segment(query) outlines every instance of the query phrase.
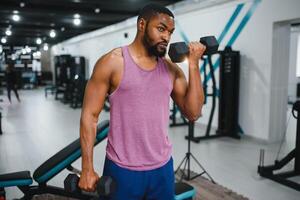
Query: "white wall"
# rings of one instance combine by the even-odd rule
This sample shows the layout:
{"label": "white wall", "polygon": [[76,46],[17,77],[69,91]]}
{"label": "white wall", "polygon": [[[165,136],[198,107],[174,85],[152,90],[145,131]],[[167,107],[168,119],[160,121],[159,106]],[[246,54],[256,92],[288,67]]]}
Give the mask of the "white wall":
{"label": "white wall", "polygon": [[[276,126],[275,120],[285,120],[282,116],[282,105],[284,100],[283,93],[273,92],[271,97],[271,91],[277,89],[271,86],[272,80],[276,82],[271,72],[274,70],[272,66],[273,53],[273,29],[276,22],[296,19],[300,19],[300,0],[262,0],[258,5],[253,14],[233,45],[233,49],[241,52],[240,102],[239,121],[241,127],[246,135],[268,141],[274,141],[281,136],[280,130],[273,131]],[[179,29],[183,30],[190,40],[199,40],[200,36],[211,35],[219,36],[228,20],[238,4],[243,3],[245,4],[220,46],[222,50],[244,17],[255,2],[251,0],[225,0],[217,2],[220,3],[211,7],[211,3],[215,3],[218,1],[201,1],[197,3],[194,1],[187,1],[171,6],[175,13],[177,25],[176,30],[172,38],[172,42],[183,40],[179,33]],[[135,35],[135,27],[136,19],[134,18],[118,24],[77,37],[55,46],[52,49],[52,55],[61,54],[64,47],[64,53],[69,53],[73,55],[82,55],[89,59],[89,71],[91,72],[94,64],[99,57],[111,49],[131,42]],[[207,103],[203,110],[203,117],[197,121],[203,124],[208,121],[211,101]],[[271,110],[275,109],[277,104],[281,104],[281,110],[274,112],[281,116],[272,120],[272,114]],[[217,127],[217,111],[213,121],[213,126]],[[123,36],[123,32],[128,32],[129,36],[126,40]],[[271,98],[277,98],[281,101],[271,103]],[[181,65],[187,75],[187,65],[181,64]],[[218,72],[216,72],[216,77],[218,80]],[[282,84],[285,80],[280,80]],[[275,74],[280,73],[276,70]],[[281,91],[285,91],[284,87]]]}

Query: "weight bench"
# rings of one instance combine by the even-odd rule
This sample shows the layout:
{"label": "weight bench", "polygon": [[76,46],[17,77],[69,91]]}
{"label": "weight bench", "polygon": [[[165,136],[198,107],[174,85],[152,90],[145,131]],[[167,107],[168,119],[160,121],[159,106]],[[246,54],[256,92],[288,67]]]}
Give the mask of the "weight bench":
{"label": "weight bench", "polygon": [[[48,182],[54,177],[58,174],[65,169],[76,173],[78,171],[76,168],[72,167],[72,163],[82,156],[81,155],[80,139],[76,139],[76,140],[51,157],[36,169],[33,174],[33,177],[31,177],[30,171],[22,171],[13,173],[5,174],[0,175],[0,199],[5,200],[5,193],[4,188],[9,187],[16,186],[21,190],[24,195],[22,199],[26,200],[32,199],[34,195],[47,194],[52,194],[67,197],[81,199],[91,199],[96,196],[86,193],[72,193],[68,192],[63,188],[58,187],[49,185]],[[175,186],[176,191],[175,200],[191,200],[194,195],[195,195],[195,191],[193,187],[187,184],[183,183],[176,183]],[[95,145],[96,145],[103,141],[107,136],[109,129],[109,121],[107,120],[98,124]],[[36,185],[32,185],[34,179],[38,184]]]}

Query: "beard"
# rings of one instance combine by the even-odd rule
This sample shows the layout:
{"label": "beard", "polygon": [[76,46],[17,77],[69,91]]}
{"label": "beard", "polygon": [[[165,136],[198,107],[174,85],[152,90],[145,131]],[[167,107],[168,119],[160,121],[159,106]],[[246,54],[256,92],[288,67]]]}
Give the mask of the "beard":
{"label": "beard", "polygon": [[151,37],[149,36],[148,29],[148,25],[147,23],[145,33],[143,38],[143,42],[148,51],[150,55],[153,55],[159,57],[164,57],[166,53],[166,48],[160,48],[159,45],[162,44],[167,43],[165,42],[159,42],[155,44],[151,44]]}

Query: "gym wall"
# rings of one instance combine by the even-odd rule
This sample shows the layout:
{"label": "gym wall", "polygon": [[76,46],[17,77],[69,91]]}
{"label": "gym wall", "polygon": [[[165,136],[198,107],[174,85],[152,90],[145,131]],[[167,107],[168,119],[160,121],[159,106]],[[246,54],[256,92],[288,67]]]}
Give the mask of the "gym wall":
{"label": "gym wall", "polygon": [[[192,41],[199,40],[200,37],[208,35],[215,35],[218,39],[223,31],[225,35],[220,44],[220,49],[223,50],[226,45],[231,43],[233,50],[237,50],[241,52],[239,123],[240,127],[244,134],[264,141],[271,142],[280,140],[285,129],[288,88],[288,73],[289,47],[290,35],[286,29],[275,28],[278,26],[288,27],[290,23],[300,19],[300,0],[228,0],[218,1],[218,4],[211,6],[210,1],[203,1],[197,2],[192,0],[188,0],[169,7],[175,12],[176,29],[171,42],[181,41],[185,40]],[[87,76],[90,76],[94,65],[99,57],[113,48],[129,43],[134,39],[136,28],[136,17],[123,22],[73,38],[57,45],[52,47],[51,51],[52,56],[65,53],[84,56],[88,59],[89,73]],[[203,109],[203,116],[196,122],[207,124],[209,115],[211,102],[210,99]],[[212,126],[216,128],[218,114],[216,109]],[[275,51],[276,44],[284,44],[286,40],[288,45]],[[187,64],[180,64],[187,76]],[[230,22],[230,18],[236,13],[236,18]],[[289,129],[294,135],[297,128]],[[215,73],[217,81],[219,77],[218,69]],[[286,53],[280,53],[280,49],[282,51],[287,49]],[[128,37],[124,38],[124,33],[128,33]],[[217,56],[213,56],[213,63],[217,58]],[[277,59],[281,59],[282,63],[277,62]],[[207,84],[211,85],[211,81]]]}

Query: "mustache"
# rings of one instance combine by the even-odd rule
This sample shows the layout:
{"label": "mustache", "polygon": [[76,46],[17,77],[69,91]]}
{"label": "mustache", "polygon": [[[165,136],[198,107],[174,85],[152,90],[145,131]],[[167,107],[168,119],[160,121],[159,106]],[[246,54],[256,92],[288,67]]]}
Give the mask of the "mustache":
{"label": "mustache", "polygon": [[163,45],[167,46],[168,44],[168,42],[166,41],[162,41],[155,44],[157,45],[155,46],[159,45]]}

